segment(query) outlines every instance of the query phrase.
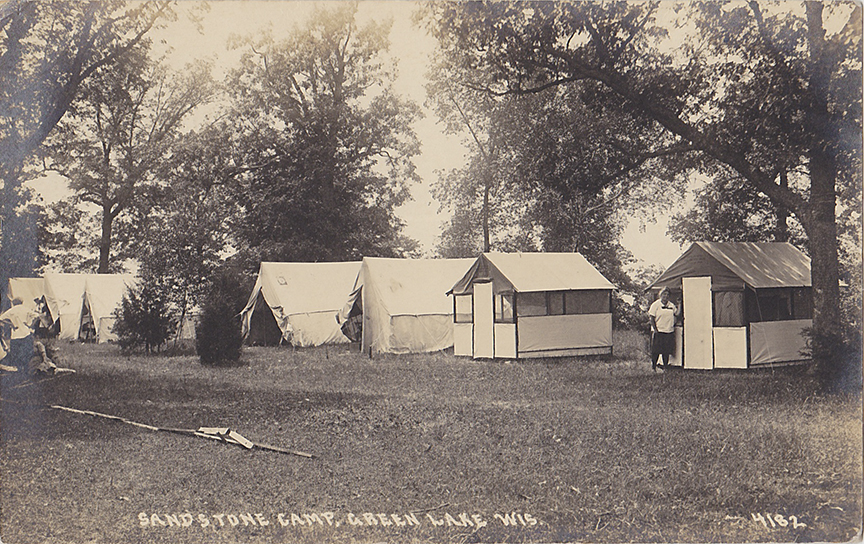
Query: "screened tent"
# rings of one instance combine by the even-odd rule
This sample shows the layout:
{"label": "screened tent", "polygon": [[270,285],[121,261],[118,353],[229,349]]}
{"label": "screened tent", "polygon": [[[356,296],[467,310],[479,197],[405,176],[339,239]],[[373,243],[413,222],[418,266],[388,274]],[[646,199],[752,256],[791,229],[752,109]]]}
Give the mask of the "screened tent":
{"label": "screened tent", "polygon": [[337,316],[352,288],[360,267],[361,262],[337,262],[315,263],[293,262],[261,262],[258,276],[247,304],[241,314],[243,337],[248,344],[273,345],[285,342],[301,347],[315,346],[333,343],[348,343],[349,339],[341,331]]}
{"label": "screened tent", "polygon": [[689,368],[746,368],[760,365],[800,361],[807,358],[801,353],[805,346],[804,329],[812,327],[812,290],[810,272],[810,259],[790,243],[760,243],[698,242],[693,244],[650,285],[649,289],[656,292],[665,287],[669,288],[675,299],[683,302],[683,324],[677,328],[678,348],[673,364]]}
{"label": "screened tent", "polygon": [[579,253],[484,253],[477,258],[464,276],[447,292],[453,296],[451,309],[454,322],[454,354],[476,358],[516,358],[608,354],[612,353],[612,328],[611,297],[614,286]]}
{"label": "screened tent", "polygon": [[452,305],[446,292],[471,265],[474,259],[399,259],[366,257],[363,261],[352,292],[340,313],[343,330],[361,342],[361,350],[370,355],[378,353],[412,353],[440,351],[453,346]]}

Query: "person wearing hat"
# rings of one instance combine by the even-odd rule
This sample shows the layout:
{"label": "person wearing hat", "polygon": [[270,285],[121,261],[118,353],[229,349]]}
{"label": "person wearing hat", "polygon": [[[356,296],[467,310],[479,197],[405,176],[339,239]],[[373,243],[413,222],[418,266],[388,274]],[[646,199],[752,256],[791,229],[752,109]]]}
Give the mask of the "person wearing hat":
{"label": "person wearing hat", "polygon": [[663,360],[662,368],[666,369],[670,357],[675,351],[675,338],[674,329],[679,310],[677,306],[669,300],[669,289],[664,287],[660,292],[657,300],[652,303],[648,311],[650,324],[652,333],[651,346],[652,370],[656,371],[661,355]]}

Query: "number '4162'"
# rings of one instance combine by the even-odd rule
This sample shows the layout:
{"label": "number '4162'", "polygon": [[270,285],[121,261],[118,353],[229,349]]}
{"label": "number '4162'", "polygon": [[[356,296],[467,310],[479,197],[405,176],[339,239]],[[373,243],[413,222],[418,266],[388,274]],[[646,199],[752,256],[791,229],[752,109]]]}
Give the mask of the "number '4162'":
{"label": "number '4162'", "polygon": [[774,514],[766,513],[764,516],[760,513],[751,513],[751,516],[754,522],[761,522],[766,529],[769,528],[786,527],[790,525],[795,529],[799,528],[808,527],[804,522],[799,522],[796,516],[792,515],[785,517],[780,514]]}

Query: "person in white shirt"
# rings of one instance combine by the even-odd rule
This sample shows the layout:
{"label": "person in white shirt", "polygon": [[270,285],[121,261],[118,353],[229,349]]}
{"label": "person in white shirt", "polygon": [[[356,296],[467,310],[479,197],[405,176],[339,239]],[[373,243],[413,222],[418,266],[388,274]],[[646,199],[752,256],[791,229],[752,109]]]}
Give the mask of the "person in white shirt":
{"label": "person in white shirt", "polygon": [[12,307],[0,315],[0,328],[2,328],[2,334],[5,344],[5,339],[9,338],[8,348],[4,350],[8,352],[3,360],[6,365],[25,369],[33,353],[33,330],[39,315],[33,310],[24,305],[20,298],[15,298]]}
{"label": "person in white shirt", "polygon": [[660,357],[662,356],[664,369],[668,364],[670,355],[675,352],[675,339],[674,328],[679,309],[675,304],[669,301],[669,291],[666,287],[660,291],[658,299],[651,304],[648,312],[652,334],[651,347],[652,370],[656,371]]}

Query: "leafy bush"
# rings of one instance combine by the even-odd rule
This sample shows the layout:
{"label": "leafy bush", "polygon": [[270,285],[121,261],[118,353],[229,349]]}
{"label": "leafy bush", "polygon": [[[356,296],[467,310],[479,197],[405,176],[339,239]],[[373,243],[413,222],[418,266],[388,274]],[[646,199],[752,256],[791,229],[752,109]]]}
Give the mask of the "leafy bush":
{"label": "leafy bush", "polygon": [[116,322],[114,330],[118,337],[118,342],[122,350],[126,352],[142,349],[148,354],[160,351],[162,347],[173,334],[177,325],[176,320],[170,313],[170,294],[162,282],[156,281],[151,277],[144,276],[139,286],[130,288],[124,296],[121,306],[115,312]]}
{"label": "leafy bush", "polygon": [[614,290],[612,303],[613,329],[620,330],[649,331],[649,322],[647,312],[647,306],[643,308],[645,300],[645,296],[638,292],[632,293],[628,292],[622,293]]}
{"label": "leafy bush", "polygon": [[815,370],[820,378],[823,391],[831,393],[841,393],[860,392],[864,378],[862,378],[862,337],[860,332],[854,333],[849,331],[845,334],[818,334],[811,328],[807,328],[805,332],[807,343],[801,354],[812,358],[814,353],[820,353],[824,359],[816,360]]}
{"label": "leafy bush", "polygon": [[244,302],[240,294],[244,293],[241,280],[237,272],[226,268],[218,271],[214,274],[213,281],[203,304],[200,320],[196,328],[196,349],[201,363],[206,365],[229,364],[237,362],[240,357],[242,337],[239,315]]}

